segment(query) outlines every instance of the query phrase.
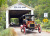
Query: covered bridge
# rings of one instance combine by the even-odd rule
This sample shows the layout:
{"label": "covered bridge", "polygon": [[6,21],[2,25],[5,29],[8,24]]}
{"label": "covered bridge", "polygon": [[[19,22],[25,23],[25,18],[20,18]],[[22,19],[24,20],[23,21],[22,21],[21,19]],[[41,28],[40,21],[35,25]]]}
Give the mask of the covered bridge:
{"label": "covered bridge", "polygon": [[[7,8],[6,13],[6,28],[9,28],[10,20],[10,18],[20,18],[18,19],[21,20],[20,17],[25,14],[31,12],[31,15],[34,15],[34,8],[29,7],[29,6],[22,3],[23,2],[18,2],[18,3],[11,6]],[[32,16],[32,22],[34,20]],[[20,22],[22,21],[18,21]]]}

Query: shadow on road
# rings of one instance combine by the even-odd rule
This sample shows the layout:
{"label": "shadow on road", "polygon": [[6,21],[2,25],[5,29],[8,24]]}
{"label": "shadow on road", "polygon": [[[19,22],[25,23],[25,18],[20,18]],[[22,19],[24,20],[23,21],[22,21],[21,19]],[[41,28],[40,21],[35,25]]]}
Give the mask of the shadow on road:
{"label": "shadow on road", "polygon": [[[26,34],[33,34],[31,33],[36,34],[37,32],[32,31],[28,30],[27,29]],[[24,33],[24,32],[25,31],[21,32]]]}

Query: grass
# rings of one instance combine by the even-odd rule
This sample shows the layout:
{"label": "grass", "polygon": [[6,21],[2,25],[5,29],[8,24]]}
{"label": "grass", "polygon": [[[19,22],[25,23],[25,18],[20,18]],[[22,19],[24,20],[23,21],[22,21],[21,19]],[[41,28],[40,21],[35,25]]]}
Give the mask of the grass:
{"label": "grass", "polygon": [[0,32],[0,36],[17,36],[17,35],[13,28],[9,28],[7,29],[6,29]]}
{"label": "grass", "polygon": [[50,29],[47,29],[46,32],[50,32]]}
{"label": "grass", "polygon": [[50,32],[50,29],[46,29],[42,28],[42,31],[49,32]]}

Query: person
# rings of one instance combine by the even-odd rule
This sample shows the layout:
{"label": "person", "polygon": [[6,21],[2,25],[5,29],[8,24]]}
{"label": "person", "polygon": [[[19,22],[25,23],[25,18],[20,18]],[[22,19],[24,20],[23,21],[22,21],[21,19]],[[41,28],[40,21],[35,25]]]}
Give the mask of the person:
{"label": "person", "polygon": [[24,18],[23,20],[23,24],[26,24],[26,22]]}

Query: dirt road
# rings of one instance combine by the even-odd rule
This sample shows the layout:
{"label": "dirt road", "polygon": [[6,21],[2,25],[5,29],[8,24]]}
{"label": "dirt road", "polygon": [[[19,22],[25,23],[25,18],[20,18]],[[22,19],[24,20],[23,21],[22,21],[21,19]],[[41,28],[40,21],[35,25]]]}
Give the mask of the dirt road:
{"label": "dirt road", "polygon": [[27,31],[26,35],[23,33],[25,32],[21,32],[20,27],[16,27],[15,29],[14,27],[15,32],[19,35],[18,36],[50,36],[50,33],[44,32],[40,33],[39,34],[37,30],[31,31],[32,30]]}

